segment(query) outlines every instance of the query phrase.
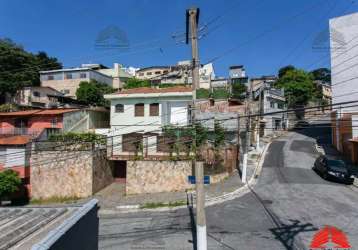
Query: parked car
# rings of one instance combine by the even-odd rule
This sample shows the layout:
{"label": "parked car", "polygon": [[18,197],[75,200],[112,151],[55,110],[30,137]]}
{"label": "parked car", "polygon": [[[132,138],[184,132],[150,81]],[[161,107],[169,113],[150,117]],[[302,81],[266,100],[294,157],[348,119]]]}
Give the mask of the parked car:
{"label": "parked car", "polygon": [[310,126],[309,122],[302,120],[297,122],[296,122],[294,126],[294,129],[302,129],[306,128]]}
{"label": "parked car", "polygon": [[336,180],[341,181],[347,183],[351,183],[353,180],[351,171],[344,161],[335,159],[330,159],[323,155],[319,157],[318,157],[315,162],[313,168],[314,171],[321,175],[324,179],[329,180]]}

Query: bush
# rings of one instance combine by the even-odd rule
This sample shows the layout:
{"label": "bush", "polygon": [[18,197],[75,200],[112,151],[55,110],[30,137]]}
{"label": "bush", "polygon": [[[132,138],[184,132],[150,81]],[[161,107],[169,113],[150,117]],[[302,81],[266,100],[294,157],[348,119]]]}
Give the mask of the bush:
{"label": "bush", "polygon": [[92,133],[81,133],[67,132],[69,133],[59,134],[51,134],[49,137],[49,141],[56,142],[72,142],[76,143],[85,142],[90,142],[98,144],[105,144],[106,142],[106,138],[102,135],[100,135]]}
{"label": "bush", "polygon": [[225,99],[229,98],[230,94],[229,94],[228,90],[227,90],[224,88],[215,88],[213,91],[213,98],[216,99]]}
{"label": "bush", "polygon": [[151,87],[151,85],[150,81],[146,80],[142,80],[134,78],[129,78],[131,79],[128,79],[125,83],[123,87],[125,89],[129,89],[143,87]]}
{"label": "bush", "polygon": [[165,88],[172,87],[183,86],[187,86],[186,84],[182,83],[178,84],[174,83],[161,83],[160,85],[159,83],[159,88]]}
{"label": "bush", "polygon": [[15,192],[18,191],[21,184],[21,180],[18,175],[18,173],[14,171],[9,169],[2,172],[0,172],[0,200],[7,198]]}
{"label": "bush", "polygon": [[201,89],[197,89],[196,91],[196,95],[197,99],[206,99],[210,98],[210,91],[207,89],[199,88]]}

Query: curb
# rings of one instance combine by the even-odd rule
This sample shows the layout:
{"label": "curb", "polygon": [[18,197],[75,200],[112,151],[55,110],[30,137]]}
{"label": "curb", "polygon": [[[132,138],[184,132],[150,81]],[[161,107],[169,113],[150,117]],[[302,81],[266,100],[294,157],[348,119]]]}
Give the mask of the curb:
{"label": "curb", "polygon": [[[271,141],[264,146],[264,148],[259,155],[258,162],[251,177],[249,181],[247,181],[245,185],[240,187],[233,191],[219,196],[210,198],[206,198],[205,201],[206,202],[205,207],[207,207],[225,202],[231,200],[238,198],[251,191],[248,186],[249,185],[251,186],[257,183],[257,177],[261,174],[264,158],[271,143]],[[106,215],[124,213],[147,212],[157,212],[174,211],[180,209],[187,208],[187,205],[180,206],[174,207],[165,207],[149,209],[147,208],[141,209],[139,204],[134,205],[123,205],[115,207],[118,210],[110,209],[98,210],[99,215]],[[193,194],[193,198],[195,199],[195,194]],[[192,206],[195,207],[195,204]]]}

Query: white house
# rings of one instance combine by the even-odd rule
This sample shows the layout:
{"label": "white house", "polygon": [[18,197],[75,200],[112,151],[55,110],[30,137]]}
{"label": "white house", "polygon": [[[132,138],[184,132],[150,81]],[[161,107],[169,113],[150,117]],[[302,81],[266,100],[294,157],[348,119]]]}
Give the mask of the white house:
{"label": "white house", "polygon": [[157,136],[161,134],[162,128],[166,125],[170,125],[185,126],[189,124],[190,120],[190,116],[189,107],[192,101],[192,89],[187,87],[178,86],[167,88],[143,88],[129,89],[116,93],[105,95],[106,99],[110,100],[111,104],[110,117],[110,124],[111,128],[107,130],[97,130],[96,133],[107,134],[111,141],[114,155],[123,153],[134,150],[128,150],[134,147],[132,141],[145,139],[143,145],[149,154],[157,152],[156,148]]}

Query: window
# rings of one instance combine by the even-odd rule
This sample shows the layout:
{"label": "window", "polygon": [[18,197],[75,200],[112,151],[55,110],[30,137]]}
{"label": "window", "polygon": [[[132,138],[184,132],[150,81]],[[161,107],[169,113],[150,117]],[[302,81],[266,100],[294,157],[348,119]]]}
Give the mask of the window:
{"label": "window", "polygon": [[279,109],[283,109],[284,108],[284,104],[282,103],[278,103],[278,107]]}
{"label": "window", "polygon": [[40,92],[36,91],[34,91],[33,94],[34,97],[40,97]]}
{"label": "window", "polygon": [[135,104],[135,116],[144,116],[144,104],[142,103],[137,103],[139,104]]}
{"label": "window", "polygon": [[152,72],[147,72],[146,75],[152,75]]}
{"label": "window", "polygon": [[80,78],[86,78],[87,77],[86,73],[80,73]]}
{"label": "window", "polygon": [[159,116],[159,103],[151,103],[150,106],[150,116]]}
{"label": "window", "polygon": [[57,125],[57,117],[55,117],[51,119],[51,124],[52,128],[56,127]]}
{"label": "window", "polygon": [[158,75],[162,73],[160,71],[156,71],[155,74]]}
{"label": "window", "polygon": [[116,104],[115,107],[115,113],[123,113],[124,111],[124,105],[122,104]]}
{"label": "window", "polygon": [[48,75],[47,78],[47,80],[54,80],[54,76],[52,75]]}
{"label": "window", "polygon": [[275,102],[270,101],[272,102],[270,102],[270,107],[273,108],[275,108]]}
{"label": "window", "polygon": [[65,73],[65,79],[72,79],[72,74],[71,73],[67,73],[66,75]]}
{"label": "window", "polygon": [[61,92],[64,94],[69,94],[70,93],[69,89],[63,89]]}
{"label": "window", "polygon": [[144,73],[139,73],[139,76],[144,76]]}
{"label": "window", "polygon": [[164,70],[163,73],[164,74],[168,73],[168,70]]}

